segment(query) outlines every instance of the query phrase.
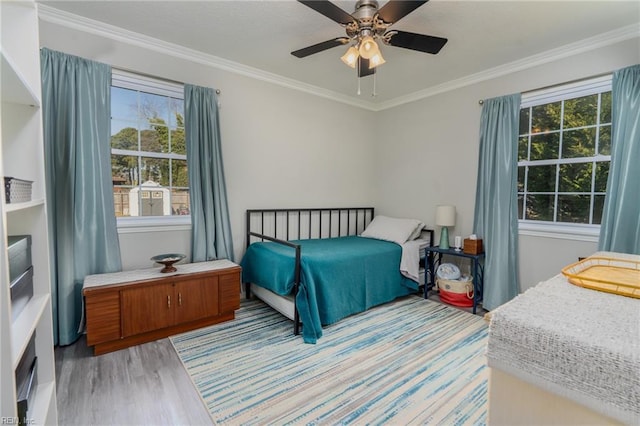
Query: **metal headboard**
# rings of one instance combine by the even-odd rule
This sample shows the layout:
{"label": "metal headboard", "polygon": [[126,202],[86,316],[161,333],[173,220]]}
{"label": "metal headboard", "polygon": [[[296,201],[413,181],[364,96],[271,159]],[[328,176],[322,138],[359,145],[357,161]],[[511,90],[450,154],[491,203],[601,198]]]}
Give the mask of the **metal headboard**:
{"label": "metal headboard", "polygon": [[274,240],[283,241],[338,237],[360,234],[374,218],[374,207],[338,207],[336,208],[301,208],[279,209],[251,209],[246,211],[246,240],[247,248],[252,242],[268,240]]}

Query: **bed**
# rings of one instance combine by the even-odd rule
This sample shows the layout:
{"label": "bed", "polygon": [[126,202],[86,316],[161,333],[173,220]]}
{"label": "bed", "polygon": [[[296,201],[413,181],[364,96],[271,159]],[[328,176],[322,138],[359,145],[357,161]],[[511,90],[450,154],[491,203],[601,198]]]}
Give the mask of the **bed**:
{"label": "bed", "polygon": [[[612,294],[580,287],[569,283],[565,275],[559,274],[530,289],[492,312],[487,353],[489,372],[489,424],[496,425],[553,424],[557,425],[576,424],[640,424],[640,299]],[[607,252],[598,252],[592,256],[640,261],[640,256]]]}
{"label": "bed", "polygon": [[[420,249],[432,241],[433,231],[424,229],[424,224],[417,220],[374,217],[374,207],[340,208],[253,209],[246,212],[247,248],[240,264],[247,298],[255,295],[292,320],[295,334],[299,334],[301,329],[304,342],[315,343],[322,335],[322,327],[336,322],[343,318],[418,291],[420,286],[419,269]],[[402,230],[394,229],[393,235],[375,232],[386,219],[385,223],[402,224]]]}

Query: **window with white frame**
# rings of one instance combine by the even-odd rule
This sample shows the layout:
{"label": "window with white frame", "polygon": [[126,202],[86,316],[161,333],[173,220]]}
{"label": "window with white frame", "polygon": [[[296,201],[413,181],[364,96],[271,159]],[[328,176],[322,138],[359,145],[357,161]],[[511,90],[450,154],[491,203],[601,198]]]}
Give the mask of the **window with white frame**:
{"label": "window with white frame", "polygon": [[597,227],[601,222],[610,161],[611,139],[611,75],[538,91],[523,95],[521,108],[518,150],[518,212],[520,224],[567,224]]}
{"label": "window with white frame", "polygon": [[169,82],[114,69],[112,73],[111,100],[111,160],[114,200],[116,214],[118,218],[151,216],[160,217],[188,215],[190,206],[184,125],[184,112],[183,85]]}

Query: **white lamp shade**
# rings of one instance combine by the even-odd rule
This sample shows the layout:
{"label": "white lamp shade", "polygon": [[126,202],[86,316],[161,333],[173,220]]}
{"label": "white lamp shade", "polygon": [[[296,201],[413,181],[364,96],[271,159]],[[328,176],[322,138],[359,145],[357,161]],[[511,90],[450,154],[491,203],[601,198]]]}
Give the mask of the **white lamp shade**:
{"label": "white lamp shade", "polygon": [[436,217],[435,222],[437,226],[454,226],[455,224],[456,210],[454,206],[439,205],[436,209]]}

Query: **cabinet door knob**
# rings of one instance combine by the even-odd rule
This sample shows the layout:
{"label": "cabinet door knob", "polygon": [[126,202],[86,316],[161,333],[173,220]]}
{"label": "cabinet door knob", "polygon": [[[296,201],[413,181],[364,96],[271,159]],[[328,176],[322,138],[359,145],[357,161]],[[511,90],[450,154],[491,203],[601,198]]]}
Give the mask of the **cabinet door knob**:
{"label": "cabinet door knob", "polygon": [[178,300],[179,306],[182,306],[182,301],[181,292],[179,292],[178,295]]}
{"label": "cabinet door knob", "polygon": [[171,299],[169,294],[167,297],[167,305],[169,309],[171,306]]}

